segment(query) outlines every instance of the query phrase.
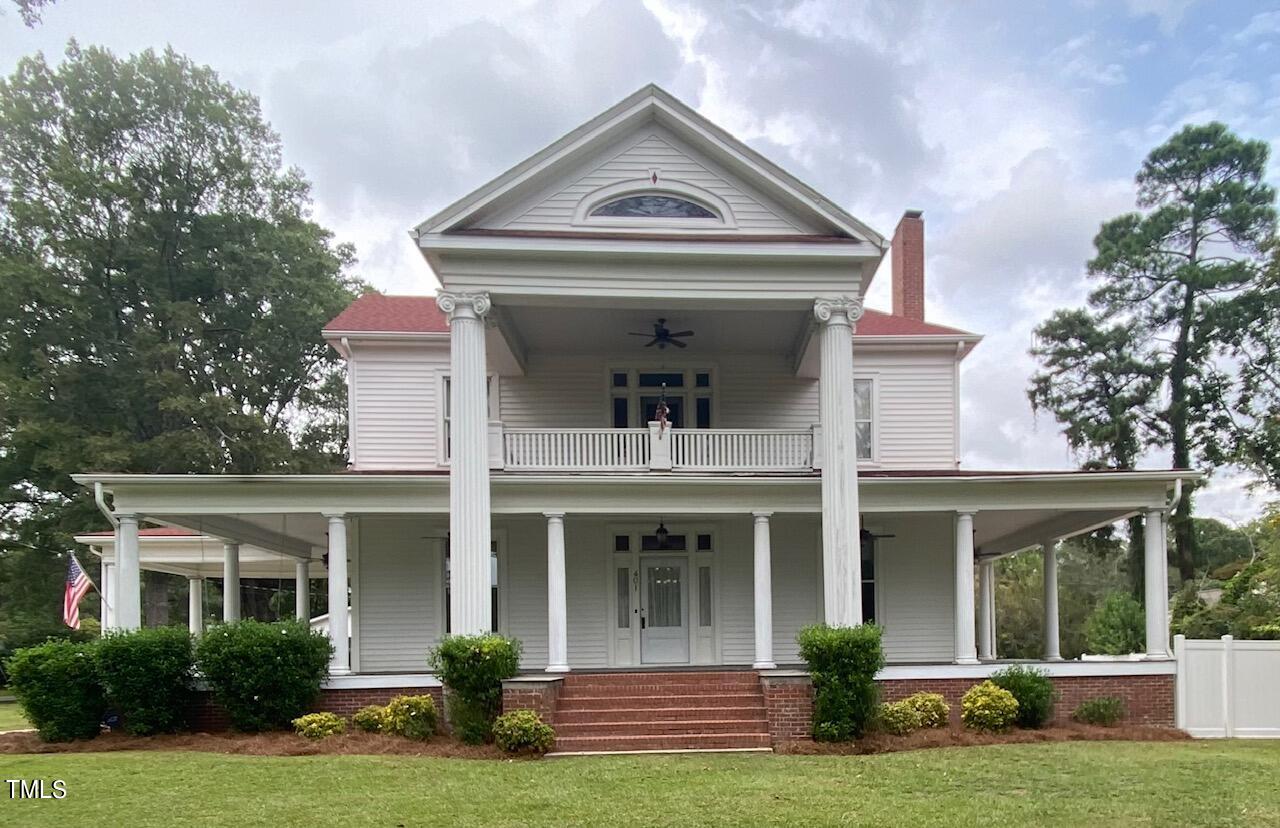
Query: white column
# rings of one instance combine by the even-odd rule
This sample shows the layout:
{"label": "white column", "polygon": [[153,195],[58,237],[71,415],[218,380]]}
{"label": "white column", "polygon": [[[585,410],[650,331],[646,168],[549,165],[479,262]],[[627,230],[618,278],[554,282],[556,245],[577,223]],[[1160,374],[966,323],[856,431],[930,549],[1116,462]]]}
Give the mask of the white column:
{"label": "white column", "polygon": [[955,620],[955,659],[957,663],[966,664],[977,663],[975,635],[974,564],[973,523],[974,511],[959,511],[956,518],[955,531]]}
{"label": "white column", "polygon": [[1043,611],[1044,659],[1048,661],[1062,661],[1060,653],[1058,570],[1056,554],[1056,540],[1047,540],[1042,543],[1043,565],[1043,588],[1044,592]]}
{"label": "white column", "polygon": [[137,516],[129,514],[117,515],[118,523],[117,531],[118,537],[116,548],[117,571],[115,624],[117,629],[128,630],[141,628],[141,604],[140,571]]}
{"label": "white column", "polygon": [[1144,531],[1144,563],[1146,642],[1146,654],[1148,658],[1163,659],[1168,657],[1168,632],[1167,593],[1168,565],[1165,545],[1164,514],[1162,510],[1154,509],[1146,512]]}
{"label": "white column", "polygon": [[328,519],[328,599],[329,633],[334,650],[330,666],[330,674],[350,674],[347,555],[347,527],[345,515],[341,513],[331,513],[324,516]]}
{"label": "white column", "polygon": [[547,575],[548,597],[548,661],[547,672],[560,673],[569,671],[567,655],[567,605],[564,528],[564,513],[544,512],[547,522]]}
{"label": "white column", "polygon": [[299,620],[306,622],[310,620],[309,582],[310,578],[310,560],[296,560],[295,567],[295,617]]}
{"label": "white column", "polygon": [[825,622],[834,626],[854,626],[862,623],[858,487],[853,374],[853,326],[863,313],[861,301],[847,297],[816,299],[813,312],[819,324],[820,350],[820,423],[824,440],[822,470],[823,586]]}
{"label": "white column", "polygon": [[754,669],[776,669],[773,655],[772,600],[771,575],[771,541],[770,518],[773,512],[757,511],[752,513],[754,520],[754,618],[755,652]]}
{"label": "white column", "polygon": [[979,586],[978,617],[978,658],[985,661],[995,659],[994,635],[995,631],[994,620],[994,560],[981,560],[978,564]]}
{"label": "white column", "polygon": [[101,587],[102,591],[101,604],[102,627],[104,631],[116,628],[116,619],[115,606],[117,598],[117,582],[116,563],[102,563]]}
{"label": "white column", "polygon": [[227,542],[224,546],[223,605],[223,619],[227,622],[233,622],[241,619],[239,543]]}
{"label": "white column", "polygon": [[437,295],[437,305],[449,316],[451,355],[450,467],[450,628],[454,634],[488,633],[492,628],[492,612],[490,575],[491,531],[488,441],[487,367],[484,318],[490,309],[490,299],[486,293],[471,294],[443,292]]}
{"label": "white column", "polygon": [[199,577],[189,577],[188,581],[189,603],[189,630],[192,635],[200,635],[203,631],[203,599],[204,579]]}

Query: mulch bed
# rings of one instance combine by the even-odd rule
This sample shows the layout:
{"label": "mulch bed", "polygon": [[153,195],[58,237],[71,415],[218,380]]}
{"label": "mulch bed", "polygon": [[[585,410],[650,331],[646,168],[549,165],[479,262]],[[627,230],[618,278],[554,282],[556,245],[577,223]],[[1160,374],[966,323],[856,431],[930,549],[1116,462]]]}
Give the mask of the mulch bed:
{"label": "mulch bed", "polygon": [[775,748],[778,753],[805,755],[863,755],[934,748],[1077,741],[1181,741],[1191,739],[1187,733],[1172,728],[1134,725],[1111,727],[1103,727],[1073,724],[1034,730],[1017,729],[1001,734],[984,733],[957,727],[919,730],[904,737],[875,733],[853,742],[841,743],[798,741],[785,743]]}
{"label": "mulch bed", "polygon": [[473,746],[464,744],[449,736],[438,735],[425,743],[394,736],[363,733],[349,733],[315,741],[289,732],[249,734],[223,733],[191,733],[160,735],[147,737],[131,736],[121,733],[105,733],[95,739],[63,743],[45,743],[33,732],[0,733],[0,754],[35,753],[73,753],[131,751],[193,751],[260,756],[365,755],[419,756],[472,759],[505,759],[512,758],[493,745]]}

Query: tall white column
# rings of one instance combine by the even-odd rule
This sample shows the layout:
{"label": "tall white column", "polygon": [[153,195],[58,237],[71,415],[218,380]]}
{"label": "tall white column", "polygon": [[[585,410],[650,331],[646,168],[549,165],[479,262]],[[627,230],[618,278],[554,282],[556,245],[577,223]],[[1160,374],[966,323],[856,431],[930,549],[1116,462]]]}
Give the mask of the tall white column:
{"label": "tall white column", "polygon": [[1051,539],[1042,542],[1043,566],[1043,586],[1044,594],[1043,605],[1044,617],[1043,624],[1044,646],[1044,659],[1050,661],[1061,661],[1060,648],[1058,577],[1058,569],[1056,553],[1056,541]]}
{"label": "tall white column", "polygon": [[1146,511],[1144,533],[1144,564],[1146,639],[1146,654],[1148,658],[1163,659],[1168,657],[1168,641],[1169,637],[1167,605],[1168,597],[1167,592],[1168,568],[1164,527],[1164,511],[1156,509]]}
{"label": "tall white column", "polygon": [[224,546],[223,603],[223,618],[227,623],[241,620],[240,569],[239,553],[240,549],[239,543],[227,542]]}
{"label": "tall white column", "polygon": [[118,519],[116,552],[117,568],[117,589],[115,601],[116,607],[115,620],[117,629],[133,630],[141,627],[141,603],[140,570],[138,535],[138,520],[136,515],[128,514],[119,514]]}
{"label": "tall white column", "polygon": [[330,674],[350,674],[348,591],[347,559],[348,553],[346,517],[341,513],[331,513],[325,515],[328,520],[328,578],[329,634],[334,650],[330,665]]}
{"label": "tall white column", "polygon": [[564,513],[544,512],[547,522],[547,574],[548,596],[548,661],[547,672],[560,673],[569,671],[567,652],[567,605],[564,528]]}
{"label": "tall white column", "polygon": [[295,617],[302,621],[310,621],[310,599],[309,595],[310,565],[310,560],[298,560],[295,564]]}
{"label": "tall white column", "polygon": [[955,663],[968,664],[977,663],[975,635],[974,562],[973,523],[974,511],[959,511],[956,516],[955,555]]}
{"label": "tall white column", "polygon": [[188,581],[189,613],[189,633],[198,636],[203,632],[203,599],[204,579],[199,577],[189,577]]}
{"label": "tall white column", "polygon": [[102,566],[101,585],[101,617],[103,631],[116,629],[116,615],[115,610],[117,587],[117,564],[104,562]]}
{"label": "tall white column", "polygon": [[864,311],[860,300],[846,297],[816,299],[813,312],[819,324],[820,350],[820,422],[823,435],[822,490],[823,568],[824,617],[827,624],[835,626],[854,626],[862,623],[859,521],[859,503],[853,371],[853,327]]}
{"label": "tall white column", "polygon": [[772,597],[771,576],[771,539],[770,518],[773,512],[757,511],[752,513],[754,520],[754,620],[755,652],[754,669],[776,669],[773,655]]}
{"label": "tall white column", "polygon": [[979,586],[978,617],[978,659],[983,660],[993,660],[995,656],[994,635],[995,631],[994,620],[994,560],[981,560],[978,564]]}
{"label": "tall white column", "polygon": [[450,327],[451,358],[450,465],[450,628],[454,634],[488,633],[492,628],[492,613],[490,575],[491,533],[488,439],[487,367],[484,318],[490,309],[490,301],[487,293],[466,294],[441,292],[437,297],[437,304],[448,316]]}

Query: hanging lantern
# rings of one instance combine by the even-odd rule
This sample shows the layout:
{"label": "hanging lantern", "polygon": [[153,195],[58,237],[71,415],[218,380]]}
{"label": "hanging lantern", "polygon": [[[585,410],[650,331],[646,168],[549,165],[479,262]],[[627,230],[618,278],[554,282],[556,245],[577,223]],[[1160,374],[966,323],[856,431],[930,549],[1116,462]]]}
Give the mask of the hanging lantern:
{"label": "hanging lantern", "polygon": [[669,532],[660,518],[660,523],[655,532],[656,539],[660,548],[666,548],[669,534]]}

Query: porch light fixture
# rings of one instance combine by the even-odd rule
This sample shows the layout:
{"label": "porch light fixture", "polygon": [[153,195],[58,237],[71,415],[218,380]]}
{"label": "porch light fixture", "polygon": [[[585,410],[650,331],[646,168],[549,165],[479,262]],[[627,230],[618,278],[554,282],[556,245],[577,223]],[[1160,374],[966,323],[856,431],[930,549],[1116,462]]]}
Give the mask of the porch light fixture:
{"label": "porch light fixture", "polygon": [[659,525],[655,532],[656,539],[660,548],[665,548],[667,544],[669,533],[661,518]]}

